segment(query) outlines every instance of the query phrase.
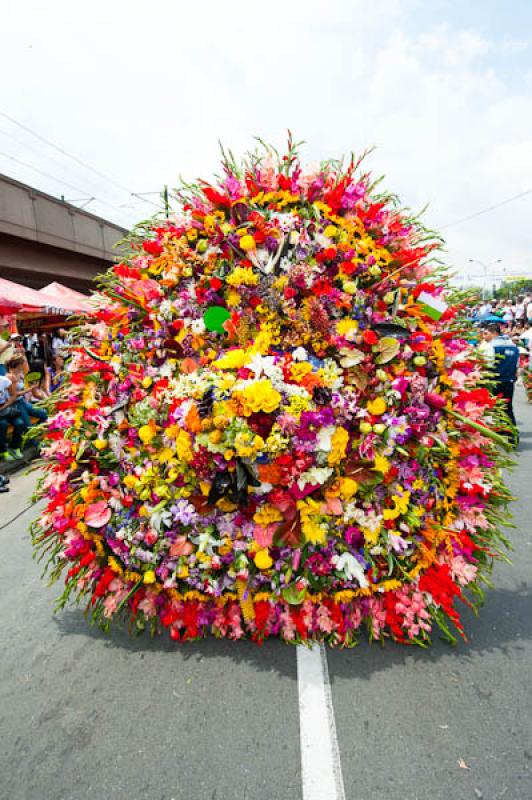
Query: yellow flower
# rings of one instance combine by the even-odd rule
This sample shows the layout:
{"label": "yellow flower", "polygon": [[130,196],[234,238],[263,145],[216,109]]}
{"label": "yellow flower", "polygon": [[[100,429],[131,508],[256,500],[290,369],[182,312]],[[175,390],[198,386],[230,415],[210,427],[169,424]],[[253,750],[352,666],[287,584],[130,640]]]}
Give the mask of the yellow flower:
{"label": "yellow flower", "polygon": [[234,307],[240,305],[241,298],[239,293],[236,290],[232,289],[226,294],[226,302],[229,307]]}
{"label": "yellow flower", "polygon": [[221,369],[238,369],[244,366],[244,364],[249,360],[249,352],[240,348],[235,348],[237,349],[230,350],[221,357],[215,361],[215,366]]}
{"label": "yellow flower", "polygon": [[266,413],[272,413],[279,405],[282,398],[280,394],[272,385],[268,379],[263,379],[246,386],[242,393],[243,412],[245,416],[249,416],[253,413],[257,413],[263,411]]}
{"label": "yellow flower", "polygon": [[380,472],[383,474],[387,474],[391,467],[390,463],[387,458],[379,454],[376,454],[375,458],[373,470]]}
{"label": "yellow flower", "polygon": [[143,443],[147,445],[152,442],[156,435],[155,423],[151,420],[148,424],[141,426],[138,431],[139,437]]}
{"label": "yellow flower", "polygon": [[174,454],[173,450],[169,447],[164,447],[159,451],[155,455],[155,459],[161,463],[165,463],[169,462],[172,458]]}
{"label": "yellow flower", "polygon": [[107,440],[103,439],[97,438],[93,443],[96,449],[101,451],[107,448],[108,444]]}
{"label": "yellow flower", "polygon": [[325,229],[323,233],[324,233],[324,235],[330,238],[334,238],[337,233],[337,228],[333,225],[328,225]]}
{"label": "yellow flower", "polygon": [[267,570],[272,566],[273,562],[272,558],[270,557],[268,549],[261,549],[256,553],[254,558],[254,562],[258,569],[263,570]]}
{"label": "yellow flower", "polygon": [[329,466],[333,466],[339,463],[344,458],[346,449],[349,439],[349,435],[346,429],[342,427],[336,429],[331,438],[331,451],[328,457],[328,462]]}
{"label": "yellow flower", "polygon": [[311,519],[306,519],[304,523],[302,523],[302,530],[306,540],[310,543],[315,544],[325,544],[327,539],[327,531],[325,527],[319,525],[318,523]]}
{"label": "yellow flower", "polygon": [[242,250],[246,251],[250,251],[256,249],[256,244],[252,235],[246,234],[240,238],[239,246]]}
{"label": "yellow flower", "polygon": [[143,578],[143,582],[146,584],[153,584],[156,580],[156,575],[154,571],[150,569],[145,572]]}
{"label": "yellow flower", "polygon": [[147,389],[152,385],[153,381],[151,377],[147,376],[143,378],[142,383],[143,388]]}
{"label": "yellow flower", "polygon": [[350,332],[358,330],[358,322],[347,318],[341,320],[336,323],[336,329],[338,334],[344,336]]}
{"label": "yellow flower", "polygon": [[377,528],[376,530],[372,530],[368,528],[361,528],[365,540],[368,545],[372,546],[376,545],[379,536],[380,530]]}
{"label": "yellow flower", "polygon": [[299,383],[305,375],[309,374],[312,370],[312,366],[307,362],[301,362],[292,364],[291,369],[291,374],[292,378],[295,382]]}
{"label": "yellow flower", "polygon": [[283,516],[279,509],[272,505],[266,504],[256,511],[253,517],[255,523],[263,527],[267,527],[269,524],[282,521]]}
{"label": "yellow flower", "polygon": [[119,575],[123,575],[123,569],[122,567],[117,560],[117,559],[112,556],[108,556],[108,566],[115,572]]}
{"label": "yellow flower", "polygon": [[242,286],[254,286],[258,284],[258,277],[251,268],[236,267],[231,273],[227,275],[225,280],[228,285],[233,287]]}
{"label": "yellow flower", "polygon": [[181,579],[187,578],[189,574],[189,569],[187,565],[182,565],[177,571],[177,577]]}
{"label": "yellow flower", "polygon": [[123,479],[123,482],[125,486],[129,489],[133,488],[137,485],[138,481],[138,480],[137,476],[131,474],[127,474]]}
{"label": "yellow flower", "polygon": [[327,539],[327,530],[325,526],[320,525],[317,521],[317,517],[320,511],[321,503],[307,496],[306,500],[297,501],[297,507],[300,513],[302,532],[308,542],[315,544],[325,544]]}
{"label": "yellow flower", "polygon": [[358,489],[358,485],[357,481],[347,477],[340,478],[340,496],[345,500],[350,500],[357,491]]}
{"label": "yellow flower", "polygon": [[377,416],[381,415],[386,411],[387,407],[383,398],[380,397],[368,402],[367,407],[368,412],[373,415]]}
{"label": "yellow flower", "polygon": [[193,457],[193,453],[191,447],[191,438],[189,433],[183,429],[181,429],[175,441],[176,453],[179,460],[187,462],[191,461]]}

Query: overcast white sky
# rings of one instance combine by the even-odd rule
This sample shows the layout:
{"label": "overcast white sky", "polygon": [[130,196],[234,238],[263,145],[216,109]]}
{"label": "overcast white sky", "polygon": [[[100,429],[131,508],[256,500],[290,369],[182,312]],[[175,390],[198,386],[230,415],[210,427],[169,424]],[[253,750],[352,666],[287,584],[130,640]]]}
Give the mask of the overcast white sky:
{"label": "overcast white sky", "polygon": [[451,223],[532,188],[532,2],[526,0],[270,0],[266,1],[172,0],[4,0],[2,7],[2,45],[0,49],[0,110],[113,179],[115,183],[100,178],[0,115],[0,171],[67,200],[97,196],[87,209],[126,225],[146,216],[151,207],[132,198],[128,192],[147,192],[178,184],[178,176],[209,178],[218,166],[218,138],[238,153],[253,146],[255,134],[281,147],[288,127],[305,142],[304,159],[310,161],[377,146],[367,163],[376,174],[386,173],[386,185],[415,210],[428,203],[427,224],[441,229],[447,239],[447,260],[461,272],[483,271],[468,261],[475,258],[510,274],[532,268],[532,193],[467,222]]}

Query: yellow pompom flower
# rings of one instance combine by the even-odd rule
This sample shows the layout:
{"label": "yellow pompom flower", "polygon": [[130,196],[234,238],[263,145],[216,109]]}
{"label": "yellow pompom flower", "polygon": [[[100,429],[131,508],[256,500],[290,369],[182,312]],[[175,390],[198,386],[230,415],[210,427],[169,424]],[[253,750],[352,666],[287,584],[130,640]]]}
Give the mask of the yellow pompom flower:
{"label": "yellow pompom flower", "polygon": [[240,238],[239,246],[242,250],[246,251],[250,251],[256,249],[256,244],[252,235],[246,234]]}
{"label": "yellow pompom flower", "polygon": [[267,548],[259,550],[256,554],[255,553],[254,562],[258,569],[263,570],[270,569],[273,564],[273,561],[271,557]]}
{"label": "yellow pompom flower", "polygon": [[386,403],[383,398],[380,397],[368,402],[367,407],[368,412],[374,416],[379,416],[383,414],[387,409]]}
{"label": "yellow pompom flower", "polygon": [[143,443],[147,445],[151,443],[156,436],[156,432],[155,425],[152,420],[148,424],[144,425],[139,428],[138,433],[139,437]]}
{"label": "yellow pompom flower", "polygon": [[150,569],[145,572],[143,578],[143,582],[146,584],[151,584],[155,583],[156,579],[156,576],[155,571]]}
{"label": "yellow pompom flower", "polygon": [[272,413],[279,405],[282,399],[281,395],[272,385],[268,379],[263,379],[246,386],[242,393],[242,398],[243,412],[245,416],[249,416],[253,413],[257,413],[261,411],[268,413]]}
{"label": "yellow pompom flower", "polygon": [[105,449],[108,445],[108,443],[106,439],[102,439],[98,438],[93,442],[95,448],[100,451]]}

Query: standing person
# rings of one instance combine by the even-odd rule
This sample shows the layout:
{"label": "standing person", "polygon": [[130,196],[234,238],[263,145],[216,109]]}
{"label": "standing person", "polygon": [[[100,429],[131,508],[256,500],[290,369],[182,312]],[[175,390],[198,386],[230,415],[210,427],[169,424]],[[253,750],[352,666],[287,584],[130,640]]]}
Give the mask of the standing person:
{"label": "standing person", "polygon": [[7,370],[6,365],[9,360],[13,357],[15,351],[10,339],[9,340],[8,324],[4,322],[2,326],[2,331],[0,335],[0,375],[6,375]]}
{"label": "standing person", "polygon": [[523,324],[525,317],[525,305],[523,297],[519,297],[516,302],[515,307],[515,320],[519,325]]}
{"label": "standing person", "polygon": [[[487,338],[494,352],[493,370],[495,374],[495,380],[494,393],[501,396],[506,402],[505,410],[512,424],[516,428],[516,421],[513,409],[513,398],[519,363],[519,349],[508,336],[502,333],[502,326],[497,324],[487,326]],[[519,438],[517,432],[515,436],[517,446]]]}
{"label": "standing person", "polygon": [[532,325],[532,301],[529,297],[526,306],[526,317],[529,325]]}
{"label": "standing person", "polygon": [[509,304],[503,307],[503,316],[502,318],[504,322],[509,324],[513,322],[514,318],[513,311],[513,307]]}

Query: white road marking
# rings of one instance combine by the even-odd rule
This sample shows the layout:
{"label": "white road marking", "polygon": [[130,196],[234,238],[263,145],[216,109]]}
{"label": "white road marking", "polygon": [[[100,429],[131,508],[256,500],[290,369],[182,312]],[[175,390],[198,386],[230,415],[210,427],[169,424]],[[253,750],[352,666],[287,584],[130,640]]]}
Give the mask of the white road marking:
{"label": "white road marking", "polygon": [[310,649],[304,646],[297,646],[298,691],[299,697],[300,731],[303,800],[345,800],[345,796],[329,678],[325,649],[323,645],[314,644]]}

